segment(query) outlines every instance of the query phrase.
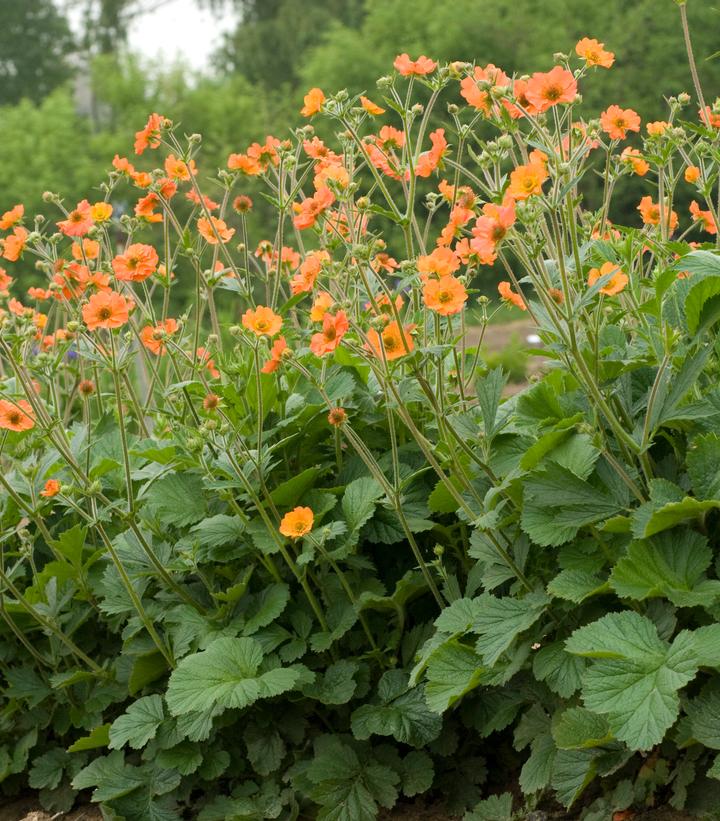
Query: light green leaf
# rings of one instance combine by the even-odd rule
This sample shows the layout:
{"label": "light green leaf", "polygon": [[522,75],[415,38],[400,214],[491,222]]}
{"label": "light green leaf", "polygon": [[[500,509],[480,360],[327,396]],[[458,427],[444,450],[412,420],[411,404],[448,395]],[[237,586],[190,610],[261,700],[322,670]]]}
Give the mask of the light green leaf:
{"label": "light green leaf", "polygon": [[687,469],[695,496],[702,500],[713,499],[720,500],[720,436],[716,433],[708,433],[693,440],[686,456]]}
{"label": "light green leaf", "polygon": [[125,713],[114,721],[110,729],[109,738],[109,748],[114,749],[120,749],[126,744],[135,749],[141,749],[153,738],[164,717],[162,698],[158,695],[151,695],[139,699],[130,706]]}
{"label": "light green leaf", "polygon": [[511,793],[504,793],[500,795],[491,796],[479,802],[472,811],[468,811],[463,817],[463,821],[512,821],[513,817],[513,797]]}
{"label": "light green leaf", "polygon": [[544,681],[551,690],[564,698],[568,698],[581,687],[581,677],[585,667],[585,660],[566,652],[563,641],[559,641],[540,648],[533,658],[533,673],[538,680]]}
{"label": "light green leaf", "polygon": [[520,599],[509,597],[498,598],[490,594],[484,594],[477,599],[478,612],[471,631],[479,635],[476,645],[477,652],[481,654],[485,665],[491,667],[510,646],[516,637],[535,623],[545,610],[548,600],[544,593],[533,592]]}
{"label": "light green leaf", "polygon": [[109,733],[111,724],[107,723],[99,726],[93,729],[88,736],[80,738],[67,748],[67,752],[71,753],[84,751],[104,747],[109,745]]}
{"label": "light green leaf", "polygon": [[117,750],[112,752],[107,756],[96,759],[83,769],[73,778],[72,785],[76,790],[95,788],[92,795],[92,802],[107,802],[129,794],[145,785],[145,775],[140,768],[126,765],[122,751]]}
{"label": "light green leaf", "polygon": [[277,486],[270,494],[272,500],[276,506],[283,507],[293,507],[300,503],[304,495],[315,483],[320,472],[320,469],[316,467],[311,467],[294,476],[290,479]]}
{"label": "light green leaf", "polygon": [[144,498],[147,508],[164,524],[180,527],[196,523],[205,515],[205,506],[202,479],[196,474],[186,473],[172,473],[154,482],[150,487]]}
{"label": "light green leaf", "polygon": [[700,519],[709,511],[715,509],[720,509],[720,500],[701,500],[687,496],[681,500],[659,505],[649,502],[642,505],[635,510],[632,517],[632,533],[637,538],[647,538],[661,532],[672,528],[685,522],[690,522]]}
{"label": "light green leaf", "polygon": [[431,711],[439,713],[443,712],[465,694],[480,684],[485,670],[482,666],[482,659],[473,649],[455,640],[449,640],[433,651],[429,658],[426,671],[427,684],[425,690],[426,701]]}
{"label": "light green leaf", "polygon": [[547,586],[548,593],[555,597],[571,601],[577,604],[592,596],[601,594],[610,590],[610,584],[594,573],[578,569],[567,569],[561,571]]}
{"label": "light green leaf", "polygon": [[342,509],[348,528],[348,532],[352,533],[360,529],[373,515],[378,500],[383,496],[383,492],[379,484],[371,477],[362,477],[349,483],[345,490],[342,501]]}
{"label": "light green leaf", "polygon": [[333,705],[345,704],[352,698],[357,685],[354,678],[359,668],[357,663],[349,660],[342,659],[328,666],[323,674],[317,676],[315,681],[303,687],[303,693],[306,697],[314,699],[324,704]]}
{"label": "light green leaf", "polygon": [[247,636],[251,635],[260,629],[272,623],[284,610],[289,600],[290,592],[288,585],[283,583],[278,583],[267,586],[258,594],[254,597],[249,609],[243,629],[243,634]]}
{"label": "light green leaf", "polygon": [[552,734],[556,745],[559,749],[574,750],[597,747],[607,743],[612,740],[607,719],[601,715],[597,715],[582,707],[571,707],[559,715],[552,725]]}
{"label": "light green leaf", "polygon": [[298,684],[306,682],[312,674],[302,664],[260,672],[263,655],[261,645],[251,638],[235,638],[223,637],[215,640],[204,651],[188,656],[181,661],[170,677],[166,698],[170,712],[174,715],[201,711],[217,706],[224,709],[245,707],[260,699],[268,698],[295,688]]}
{"label": "light green leaf", "polygon": [[597,771],[596,764],[596,754],[589,750],[559,750],[554,759],[551,783],[556,792],[557,797],[566,808],[570,808],[595,776]]}

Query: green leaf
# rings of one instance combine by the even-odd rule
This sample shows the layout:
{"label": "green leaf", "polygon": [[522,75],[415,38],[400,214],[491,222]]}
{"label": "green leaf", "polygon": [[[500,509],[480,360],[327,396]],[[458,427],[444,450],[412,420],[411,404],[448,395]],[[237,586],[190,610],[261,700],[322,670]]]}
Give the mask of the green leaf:
{"label": "green leaf", "polygon": [[692,736],[698,742],[711,749],[720,750],[720,690],[715,686],[706,689],[686,706],[686,711],[690,719]]}
{"label": "green leaf", "polygon": [[61,533],[57,540],[52,543],[56,550],[70,562],[74,567],[79,568],[82,566],[82,555],[87,533],[87,529],[75,524],[74,527]]}
{"label": "green leaf", "polygon": [[501,367],[497,367],[476,381],[476,387],[486,439],[492,439],[497,430],[496,425],[497,412],[500,404],[503,389],[507,379],[503,372]]}
{"label": "green leaf", "polygon": [[288,585],[280,583],[267,586],[258,594],[254,598],[248,612],[243,630],[243,634],[247,636],[251,635],[260,629],[272,623],[284,610],[290,598],[290,591]]}
{"label": "green leaf", "polygon": [[224,514],[219,514],[206,518],[191,528],[192,538],[202,547],[221,547],[228,544],[234,544],[243,538],[245,527],[241,519],[237,517]]}
{"label": "green leaf", "polygon": [[553,723],[552,733],[556,746],[560,749],[573,750],[597,747],[607,743],[612,740],[607,719],[605,716],[595,714],[586,709],[579,707],[571,707],[560,714]]}
{"label": "green leaf", "polygon": [[392,670],[385,673],[381,679],[378,688],[379,704],[364,704],[354,711],[351,717],[352,734],[359,740],[365,740],[374,735],[394,737],[397,741],[419,747],[427,745],[438,737],[442,728],[442,718],[428,708],[422,687],[408,688],[408,676],[404,671]]}
{"label": "green leaf", "polygon": [[511,793],[502,793],[504,794],[491,796],[483,800],[476,804],[472,811],[467,812],[463,817],[463,821],[512,821],[513,817],[513,797]]}
{"label": "green leaf", "polygon": [[34,759],[27,781],[32,789],[46,789],[53,790],[58,787],[62,778],[64,769],[70,764],[71,757],[64,749],[55,748]]}
{"label": "green leaf", "polygon": [[270,494],[272,500],[278,507],[294,507],[301,501],[305,493],[309,491],[314,485],[320,473],[320,469],[316,467],[312,467],[305,470],[277,486]]}
{"label": "green leaf", "polygon": [[145,785],[145,775],[140,768],[126,765],[122,751],[112,751],[108,756],[96,759],[83,769],[73,778],[72,785],[76,790],[95,788],[92,795],[92,802],[108,802],[129,794]]}
{"label": "green leaf", "polygon": [[703,501],[687,496],[681,500],[660,505],[648,502],[635,509],[633,513],[632,534],[638,538],[647,538],[661,532],[672,528],[685,522],[690,522],[702,519],[708,511],[720,508],[720,500],[707,500]]}
{"label": "green leaf", "polygon": [[380,486],[374,479],[368,477],[361,477],[348,484],[345,490],[342,501],[342,508],[349,533],[356,532],[373,516],[377,502],[384,494]]}
{"label": "green leaf", "polygon": [[533,673],[538,680],[544,681],[551,690],[564,698],[568,698],[576,692],[581,686],[581,679],[585,666],[584,660],[565,651],[564,642],[559,641],[540,648],[533,659]]}
{"label": "green leaf", "polygon": [[547,586],[548,593],[555,597],[571,601],[578,604],[590,597],[607,592],[610,588],[609,583],[594,573],[578,569],[567,569],[560,572]]}
{"label": "green leaf", "polygon": [[516,637],[535,623],[545,610],[548,600],[544,593],[535,591],[520,599],[510,597],[498,598],[488,593],[478,597],[478,613],[473,623],[472,632],[480,635],[475,645],[477,652],[481,654],[485,665],[491,667],[510,646]]}
{"label": "green leaf", "polygon": [[698,661],[691,635],[687,632],[679,635],[671,647],[659,638],[656,626],[648,619],[631,611],[610,614],[575,631],[565,644],[568,652],[597,659],[585,673],[582,694],[585,707],[595,713],[607,716],[611,732],[633,750],[645,750],[659,743],[677,718],[679,710],[678,690],[690,681],[697,673]]}
{"label": "green leaf", "polygon": [[357,686],[354,677],[357,673],[359,668],[357,662],[342,659],[328,666],[323,674],[316,677],[315,681],[303,687],[303,693],[306,697],[314,699],[328,705],[346,704],[352,697]]}
{"label": "green leaf", "polygon": [[712,606],[720,595],[720,581],[705,579],[704,572],[712,562],[712,552],[703,536],[688,530],[665,532],[648,541],[634,541],[629,546],[626,555],[617,562],[611,576],[611,586],[620,597],[641,600],[662,595],[678,607]]}
{"label": "green leaf", "polygon": [[684,305],[685,315],[688,330],[692,336],[705,329],[716,322],[720,317],[720,275],[711,275],[702,278],[691,286],[685,299]]}
{"label": "green leaf", "polygon": [[188,775],[196,771],[200,766],[203,760],[203,752],[199,749],[197,745],[189,741],[185,741],[169,749],[160,750],[157,754],[155,760],[158,766],[164,769],[171,769],[176,770],[182,775]]}
{"label": "green leaf", "polygon": [[292,689],[308,680],[310,673],[303,665],[297,665],[260,672],[263,655],[261,645],[252,638],[233,638],[223,637],[215,640],[204,651],[185,657],[171,675],[166,696],[168,707],[173,715],[202,711],[216,706],[223,709],[245,707],[260,699],[272,697]]}
{"label": "green leaf", "polygon": [[286,751],[285,744],[277,731],[267,727],[262,728],[255,724],[250,724],[246,729],[243,736],[247,749],[249,759],[255,772],[262,776],[267,776],[279,769]]}
{"label": "green leaf", "polygon": [[402,761],[401,769],[402,791],[405,796],[411,797],[428,791],[432,785],[435,776],[433,761],[425,751],[413,750]]}
{"label": "green leaf", "polygon": [[695,496],[704,500],[711,499],[720,500],[720,436],[716,433],[708,433],[693,440],[686,456],[687,469]]}
{"label": "green leaf", "polygon": [[89,735],[79,739],[67,748],[67,752],[71,753],[84,751],[104,747],[109,745],[109,733],[111,724],[107,723],[99,726],[93,729]]}
{"label": "green leaf", "polygon": [[480,684],[485,670],[482,666],[482,659],[473,649],[454,639],[444,643],[430,654],[426,671],[427,682],[425,692],[427,704],[431,711],[438,713],[443,712],[465,694]]}
{"label": "green leaf", "polygon": [[109,738],[109,748],[114,749],[120,749],[126,744],[135,749],[141,749],[153,738],[164,717],[162,698],[158,695],[151,695],[139,699],[131,705],[125,713],[114,721],[110,729]]}
{"label": "green leaf", "polygon": [[566,808],[570,808],[595,776],[597,771],[596,761],[597,757],[593,751],[587,750],[559,750],[554,759],[551,783],[556,792],[557,797]]}
{"label": "green leaf", "polygon": [[162,524],[180,527],[196,523],[205,516],[205,505],[202,480],[199,476],[189,473],[172,473],[154,482],[150,487],[144,498],[147,508],[160,520]]}
{"label": "green leaf", "polygon": [[134,658],[128,682],[128,690],[130,695],[134,695],[142,689],[148,684],[155,681],[166,673],[168,669],[168,663],[164,656],[158,651],[153,651]]}

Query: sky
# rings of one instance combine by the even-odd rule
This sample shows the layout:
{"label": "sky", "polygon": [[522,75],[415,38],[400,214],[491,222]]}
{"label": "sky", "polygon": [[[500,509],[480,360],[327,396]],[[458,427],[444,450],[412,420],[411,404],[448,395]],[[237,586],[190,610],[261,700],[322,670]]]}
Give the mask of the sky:
{"label": "sky", "polygon": [[[181,59],[196,70],[208,67],[210,56],[219,44],[223,33],[233,28],[235,16],[230,10],[222,14],[199,9],[196,0],[147,1],[149,7],[159,3],[157,10],[139,15],[130,25],[129,42],[131,50],[149,56],[171,62]],[[77,15],[70,14],[73,25],[78,24]]]}

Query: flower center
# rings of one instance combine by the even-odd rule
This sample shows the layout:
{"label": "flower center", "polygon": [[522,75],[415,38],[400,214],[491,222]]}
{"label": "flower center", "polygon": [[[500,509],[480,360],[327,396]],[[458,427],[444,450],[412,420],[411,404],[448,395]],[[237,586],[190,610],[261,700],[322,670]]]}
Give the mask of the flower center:
{"label": "flower center", "polygon": [[108,307],[104,307],[99,310],[98,315],[99,319],[104,320],[109,319],[112,315],[111,309]]}

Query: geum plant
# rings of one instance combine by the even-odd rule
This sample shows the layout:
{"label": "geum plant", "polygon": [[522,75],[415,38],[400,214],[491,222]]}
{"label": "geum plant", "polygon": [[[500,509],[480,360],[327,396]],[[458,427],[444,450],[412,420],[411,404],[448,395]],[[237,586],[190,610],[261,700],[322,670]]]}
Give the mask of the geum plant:
{"label": "geum plant", "polygon": [[[720,256],[717,251],[720,103],[708,105],[698,85],[699,118],[685,93],[669,100],[668,121],[642,124],[637,114],[613,103],[596,120],[579,118],[579,90],[593,72],[610,69],[615,56],[587,37],[549,71],[513,78],[498,68],[399,56],[374,99],[310,90],[301,114],[327,117],[336,133],[333,149],[306,124],[285,141],[271,137],[229,157],[227,168],[207,180],[196,167],[201,141],[155,113],[136,137],[137,164],[161,155],[160,168],[141,170],[119,156],[99,193],[68,211],[58,195],[45,195],[60,219],[38,216],[28,228],[20,204],[2,216],[5,308],[2,315],[0,616],[2,672],[0,779],[7,795],[31,786],[52,810],[67,809],[85,789],[111,819],[374,818],[381,808],[426,791],[469,819],[507,819],[522,809],[512,779],[518,778],[527,808],[560,803],[593,820],[658,801],[701,809],[720,801],[720,635],[719,614],[720,402],[716,324],[720,316]],[[469,325],[485,329],[495,309],[488,297],[471,295],[493,264],[506,273],[499,295],[531,316],[543,341],[544,373],[519,394],[503,398],[504,377],[467,344]],[[640,219],[634,228],[611,224],[616,183],[631,175],[638,191]],[[271,237],[250,244],[248,189],[278,215]],[[582,185],[598,173],[605,188],[597,208],[586,207]],[[48,282],[16,297],[33,264]],[[688,219],[673,210],[678,196],[693,196]],[[134,213],[117,213],[134,189],[141,189]]]}

